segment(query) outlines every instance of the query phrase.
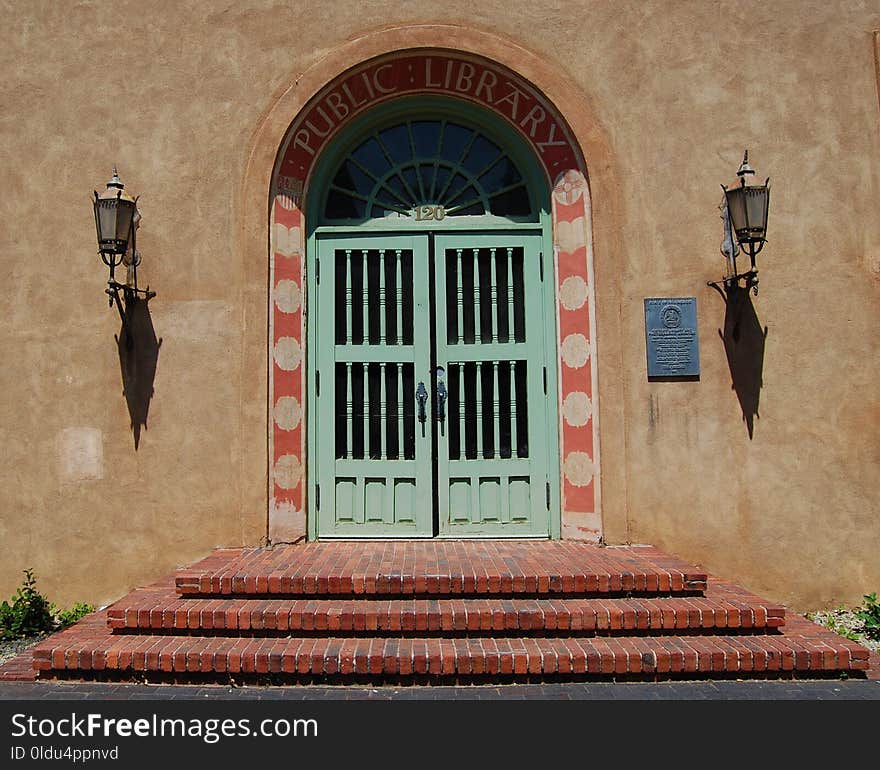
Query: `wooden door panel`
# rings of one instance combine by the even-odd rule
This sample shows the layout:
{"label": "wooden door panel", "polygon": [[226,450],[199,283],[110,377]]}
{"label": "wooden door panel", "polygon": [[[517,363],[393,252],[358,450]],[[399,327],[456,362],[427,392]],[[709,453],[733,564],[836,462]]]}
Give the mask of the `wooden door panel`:
{"label": "wooden door panel", "polygon": [[430,371],[430,347],[422,342],[430,336],[427,238],[378,234],[369,237],[318,239],[316,390],[318,487],[323,494],[317,503],[319,537],[431,536],[432,532],[431,445],[429,432],[422,434],[415,403],[416,384]]}
{"label": "wooden door panel", "polygon": [[437,370],[448,394],[444,420],[439,420],[437,489],[441,536],[523,536],[548,534],[547,458],[544,453],[531,451],[532,437],[537,437],[536,446],[545,446],[548,436],[544,387],[546,366],[540,237],[536,235],[473,234],[436,236],[434,254],[436,297]]}

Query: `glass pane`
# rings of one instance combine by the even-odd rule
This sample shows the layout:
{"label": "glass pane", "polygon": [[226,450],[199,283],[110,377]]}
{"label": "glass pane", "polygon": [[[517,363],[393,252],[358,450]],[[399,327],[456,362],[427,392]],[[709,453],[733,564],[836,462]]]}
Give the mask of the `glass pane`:
{"label": "glass pane", "polygon": [[478,201],[480,196],[476,189],[472,186],[468,186],[460,191],[456,194],[447,197],[447,205],[451,207],[458,206],[469,206]]}
{"label": "glass pane", "polygon": [[476,175],[481,172],[501,154],[501,150],[498,147],[483,136],[479,136],[475,141],[462,164],[471,174]]}
{"label": "glass pane", "polygon": [[[385,181],[385,185],[394,193],[394,197],[389,197],[389,200],[395,201],[399,205],[407,205],[411,196],[409,196],[401,178],[397,175],[393,175]],[[382,195],[383,198],[387,196]]]}
{"label": "glass pane", "polygon": [[389,167],[388,162],[378,143],[375,139],[370,138],[355,150],[352,155],[361,165],[378,177],[380,177],[386,173]]}
{"label": "glass pane", "polygon": [[350,161],[346,161],[333,180],[333,186],[355,191],[364,196],[369,196],[375,183],[372,179],[362,172],[355,164]]}
{"label": "glass pane", "polygon": [[492,214],[500,216],[524,216],[531,213],[531,206],[525,186],[518,187],[490,198],[490,210]]}
{"label": "glass pane", "polygon": [[447,213],[448,216],[480,215],[485,213],[485,210],[481,202],[475,202],[473,204],[459,208]]}
{"label": "glass pane", "polygon": [[117,219],[116,215],[117,211],[116,206],[112,204],[107,204],[103,202],[99,202],[98,207],[98,214],[100,233],[100,239],[105,240],[116,239],[117,235],[116,233]]}
{"label": "glass pane", "polygon": [[[410,167],[403,170],[403,176],[409,190],[410,195],[409,199],[413,204],[426,202],[426,194],[423,186],[420,186],[418,176],[415,168]],[[411,196],[415,196],[417,200],[412,200]]]}
{"label": "glass pane", "polygon": [[441,157],[453,163],[458,163],[473,133],[471,130],[455,124],[449,123],[446,127],[443,138],[443,144],[441,152]]}
{"label": "glass pane", "polygon": [[365,203],[343,192],[336,190],[331,190],[328,195],[325,216],[330,219],[361,219],[365,217]]}
{"label": "glass pane", "polygon": [[433,158],[437,154],[439,147],[440,131],[441,125],[439,121],[416,121],[411,124],[414,144],[417,157],[422,158]]}
{"label": "glass pane", "polygon": [[488,192],[498,190],[521,181],[521,177],[518,171],[509,158],[503,158],[479,178],[479,181]]}
{"label": "glass pane", "polygon": [[412,154],[410,145],[409,134],[406,125],[398,125],[379,132],[379,136],[385,148],[393,160],[395,164],[403,163],[411,159]]}
{"label": "glass pane", "polygon": [[458,196],[458,195],[468,184],[470,180],[460,174],[455,174],[451,183],[443,195],[444,200],[440,202],[448,204]]}
{"label": "glass pane", "polygon": [[438,202],[442,191],[447,187],[452,173],[450,169],[443,166],[437,167],[436,178],[434,182],[434,188],[431,202],[434,203]]}

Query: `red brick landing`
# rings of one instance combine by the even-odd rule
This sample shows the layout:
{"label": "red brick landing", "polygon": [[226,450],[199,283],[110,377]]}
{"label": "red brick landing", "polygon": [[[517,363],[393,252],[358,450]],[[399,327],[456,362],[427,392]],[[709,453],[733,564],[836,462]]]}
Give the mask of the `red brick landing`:
{"label": "red brick landing", "polygon": [[33,670],[39,678],[54,677],[169,681],[358,682],[430,683],[578,679],[742,678],[746,677],[860,675],[868,668],[868,650],[742,589],[648,547],[601,547],[562,541],[401,541],[314,543],[268,549],[224,549],[152,586],[135,590],[108,608],[33,647]]}

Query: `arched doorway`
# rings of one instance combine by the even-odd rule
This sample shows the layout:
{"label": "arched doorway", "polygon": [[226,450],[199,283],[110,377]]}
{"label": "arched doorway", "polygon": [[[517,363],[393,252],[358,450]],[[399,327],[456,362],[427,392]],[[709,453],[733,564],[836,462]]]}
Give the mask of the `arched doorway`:
{"label": "arched doorway", "polygon": [[556,393],[555,295],[549,256],[552,252],[549,185],[532,153],[516,133],[485,109],[448,97],[404,97],[372,110],[346,126],[319,158],[309,185],[306,273],[312,322],[308,324],[309,442],[307,473],[316,486],[310,509],[318,537],[548,537],[559,529],[557,400]]}
{"label": "arched doorway", "polygon": [[[594,300],[589,192],[582,157],[566,123],[546,97],[510,69],[471,53],[428,48],[382,54],[344,71],[315,92],[288,127],[274,165],[270,210],[269,540],[291,540],[301,536],[396,537],[377,513],[376,530],[350,528],[399,500],[401,511],[430,507],[430,520],[400,528],[400,536],[542,536],[596,539],[600,536]],[[407,131],[410,146],[416,141],[412,120],[437,127],[451,117],[474,138],[497,147],[523,181],[501,179],[500,186],[479,184],[480,168],[465,174],[459,190],[431,188],[412,153],[373,170],[372,188],[364,180],[336,178],[345,163],[376,131]],[[378,299],[411,282],[414,296],[402,295],[406,318],[415,317],[415,290],[427,289],[427,311],[417,316],[428,344],[410,346],[423,359],[397,360],[390,334],[410,330]],[[414,457],[415,437],[430,444],[430,482],[423,468],[402,476],[344,464],[370,461],[379,470]],[[506,320],[514,315],[514,339],[520,328],[532,331],[530,311],[541,330],[529,336],[544,343],[529,360],[509,355]],[[329,497],[325,479],[333,479],[331,511],[345,511],[345,526],[319,527]],[[337,349],[360,345],[385,358],[336,357]],[[528,440],[528,466],[499,470],[500,461],[523,461],[518,441]],[[333,358],[320,362],[319,328],[332,339]],[[520,528],[500,526],[513,511],[531,510]],[[440,426],[437,366],[442,368],[446,410]],[[503,307],[502,295],[508,286],[517,286],[513,314]],[[419,413],[419,382],[427,394],[424,438]],[[428,155],[428,166],[452,170],[450,158]],[[449,354],[469,348],[486,353],[480,360]],[[329,204],[349,209],[340,220],[328,215]],[[546,440],[549,446],[531,461],[535,442]],[[513,416],[522,392],[530,407]],[[332,312],[321,321],[319,293]],[[344,295],[330,294],[325,282],[344,287]],[[355,313],[355,299],[368,316],[366,325]],[[470,189],[468,199],[438,198]],[[537,266],[538,279],[525,281],[525,271]],[[534,376],[540,369],[540,399]],[[464,459],[469,470],[452,467]],[[416,364],[428,372],[417,378]]]}

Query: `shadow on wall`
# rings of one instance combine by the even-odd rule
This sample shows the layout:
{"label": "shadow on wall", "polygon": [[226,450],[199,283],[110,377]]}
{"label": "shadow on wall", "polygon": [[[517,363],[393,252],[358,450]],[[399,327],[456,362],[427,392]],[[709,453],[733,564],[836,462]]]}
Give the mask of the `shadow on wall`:
{"label": "shadow on wall", "polygon": [[763,363],[768,327],[762,327],[751,300],[749,290],[741,287],[730,287],[727,292],[724,329],[718,331],[724,346],[732,380],[732,388],[736,393],[750,440],[753,438],[755,417],[759,417],[759,404],[763,373]]}
{"label": "shadow on wall", "polygon": [[126,400],[131,422],[135,451],[139,445],[141,428],[146,429],[150,401],[153,395],[153,388],[159,352],[163,340],[157,339],[148,306],[148,299],[131,298],[126,301],[125,312],[126,321],[116,339],[123,383],[123,393]]}

